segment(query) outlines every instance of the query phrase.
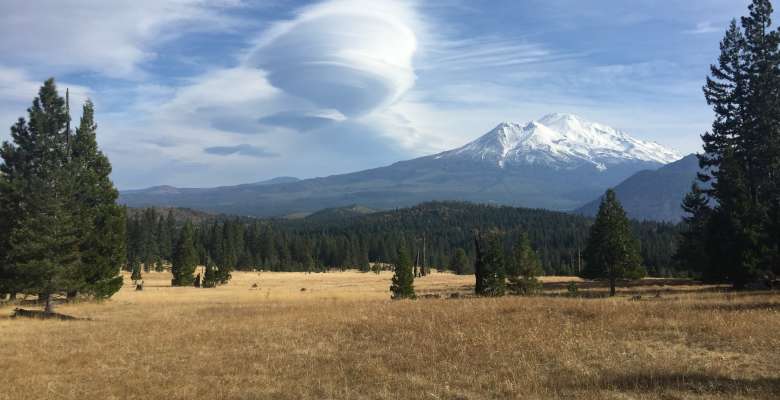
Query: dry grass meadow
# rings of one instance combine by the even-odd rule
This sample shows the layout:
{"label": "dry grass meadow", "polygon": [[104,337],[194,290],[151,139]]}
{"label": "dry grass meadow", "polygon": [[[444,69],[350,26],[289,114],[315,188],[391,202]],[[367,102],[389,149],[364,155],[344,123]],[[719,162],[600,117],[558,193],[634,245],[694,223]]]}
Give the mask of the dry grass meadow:
{"label": "dry grass meadow", "polygon": [[[621,291],[616,299],[601,298],[604,288],[581,282],[583,297],[564,297],[566,278],[547,278],[544,297],[446,298],[452,292],[468,293],[474,278],[435,273],[415,281],[418,294],[441,293],[443,298],[391,302],[388,291],[390,274],[346,272],[320,273],[235,273],[231,284],[214,289],[170,288],[168,273],[146,273],[146,289],[137,293],[129,284],[104,304],[84,303],[61,305],[58,311],[90,320],[72,321],[8,319],[14,305],[0,305],[0,399],[432,399],[553,399],[780,399],[780,296],[767,292],[731,293],[715,288],[652,279]],[[628,300],[636,292],[642,292],[642,300]]]}

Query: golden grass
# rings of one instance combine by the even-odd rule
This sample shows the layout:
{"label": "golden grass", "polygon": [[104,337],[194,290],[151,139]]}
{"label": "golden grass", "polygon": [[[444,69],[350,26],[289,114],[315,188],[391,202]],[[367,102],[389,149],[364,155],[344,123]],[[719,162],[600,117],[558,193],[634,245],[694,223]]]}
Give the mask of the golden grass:
{"label": "golden grass", "polygon": [[[533,399],[775,399],[780,398],[780,297],[771,293],[726,293],[700,286],[660,281],[621,291],[618,298],[516,297],[389,301],[389,274],[347,272],[319,273],[236,273],[229,285],[213,289],[169,288],[169,274],[146,273],[146,290],[136,293],[128,283],[115,297],[103,304],[86,303],[62,305],[59,312],[93,319],[89,321],[46,321],[0,318],[0,399],[56,398],[69,399],[397,399],[481,399],[504,398]],[[468,293],[474,278],[437,273],[415,281],[418,293]],[[549,292],[565,292],[566,277],[547,280]],[[640,301],[627,300],[634,291],[645,293]],[[12,305],[0,306],[0,315],[10,315]],[[605,290],[597,287],[583,291],[591,293]]]}

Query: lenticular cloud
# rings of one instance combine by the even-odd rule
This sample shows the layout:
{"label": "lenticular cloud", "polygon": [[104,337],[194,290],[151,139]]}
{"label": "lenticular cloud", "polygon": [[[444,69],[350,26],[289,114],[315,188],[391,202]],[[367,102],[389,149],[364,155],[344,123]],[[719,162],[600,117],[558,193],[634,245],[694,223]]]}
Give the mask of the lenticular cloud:
{"label": "lenticular cloud", "polygon": [[265,70],[270,84],[291,95],[302,98],[323,109],[336,110],[347,118],[361,116],[393,101],[410,88],[414,80],[412,58],[416,48],[416,37],[409,25],[412,15],[408,7],[399,2],[331,1],[305,10],[294,20],[277,25],[264,35],[258,46],[247,59],[249,65]]}

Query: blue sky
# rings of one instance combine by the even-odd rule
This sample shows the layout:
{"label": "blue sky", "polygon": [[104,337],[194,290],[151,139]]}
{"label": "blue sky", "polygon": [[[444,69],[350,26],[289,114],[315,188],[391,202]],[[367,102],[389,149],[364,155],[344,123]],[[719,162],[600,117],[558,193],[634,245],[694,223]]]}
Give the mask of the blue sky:
{"label": "blue sky", "polygon": [[[605,0],[584,2],[572,0],[477,1],[455,0],[362,1],[121,0],[106,2],[83,0],[6,0],[0,3],[0,124],[11,125],[25,110],[43,79],[54,75],[61,89],[70,88],[75,103],[90,97],[97,105],[98,140],[114,165],[113,179],[121,190],[155,185],[210,186],[244,183],[280,176],[314,177],[375,167],[460,146],[489,130],[502,121],[526,122],[552,112],[570,112],[626,131],[639,138],[653,140],[686,153],[700,150],[699,135],[707,129],[712,119],[700,90],[729,20],[745,13],[747,0]],[[8,139],[8,128],[0,136]]]}

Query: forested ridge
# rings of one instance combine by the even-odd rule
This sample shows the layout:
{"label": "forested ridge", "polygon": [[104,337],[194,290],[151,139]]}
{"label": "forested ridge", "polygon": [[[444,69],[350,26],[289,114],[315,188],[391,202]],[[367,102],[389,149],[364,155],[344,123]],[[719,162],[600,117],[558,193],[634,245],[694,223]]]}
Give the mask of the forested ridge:
{"label": "forested ridge", "polygon": [[[472,266],[475,255],[473,240],[476,231],[499,231],[505,246],[508,250],[521,233],[526,233],[539,256],[544,272],[548,274],[578,274],[582,265],[581,257],[592,219],[560,212],[457,202],[429,202],[413,207],[361,215],[334,213],[332,218],[274,219],[256,219],[222,216],[204,220],[196,224],[196,246],[202,264],[210,259],[231,269],[261,269],[279,271],[317,271],[335,268],[356,268],[368,271],[373,263],[392,264],[397,260],[399,247],[407,247],[414,262],[428,267],[452,269],[453,257],[458,249],[464,250]],[[172,249],[185,218],[176,217],[171,210],[144,209],[130,212],[128,219],[128,259],[137,259],[150,266],[170,261]],[[632,229],[640,240],[644,265],[651,275],[667,275],[683,272],[675,270],[672,259],[678,230],[674,224],[632,221]]]}

